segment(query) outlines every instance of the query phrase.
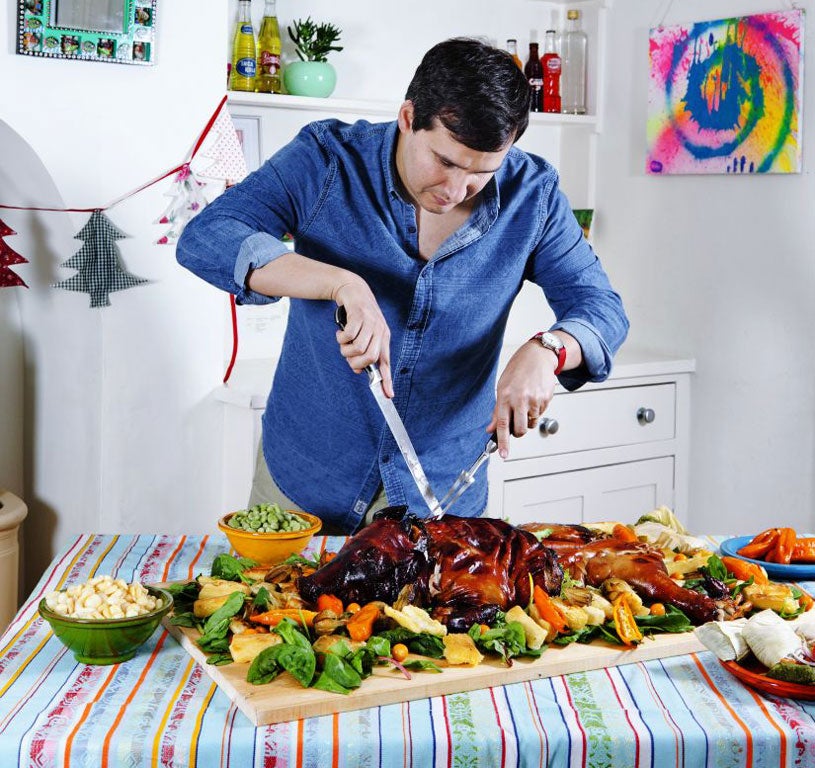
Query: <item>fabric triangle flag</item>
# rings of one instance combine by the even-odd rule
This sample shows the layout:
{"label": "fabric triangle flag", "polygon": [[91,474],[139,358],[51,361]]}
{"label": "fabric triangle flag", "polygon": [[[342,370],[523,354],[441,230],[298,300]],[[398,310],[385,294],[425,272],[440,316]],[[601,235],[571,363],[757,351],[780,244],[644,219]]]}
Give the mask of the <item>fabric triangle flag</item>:
{"label": "fabric triangle flag", "polygon": [[233,185],[243,180],[248,173],[245,157],[238,134],[228,110],[222,109],[217,118],[210,134],[211,138],[206,141],[200,152],[201,156],[214,159],[211,164],[196,171],[198,177],[223,180],[228,184]]}
{"label": "fabric triangle flag", "polygon": [[68,290],[89,293],[91,307],[110,306],[109,293],[149,282],[127,272],[121,260],[115,240],[127,237],[99,210],[95,210],[85,225],[75,237],[85,241],[80,250],[62,264],[62,267],[78,269],[77,274],[52,286]]}

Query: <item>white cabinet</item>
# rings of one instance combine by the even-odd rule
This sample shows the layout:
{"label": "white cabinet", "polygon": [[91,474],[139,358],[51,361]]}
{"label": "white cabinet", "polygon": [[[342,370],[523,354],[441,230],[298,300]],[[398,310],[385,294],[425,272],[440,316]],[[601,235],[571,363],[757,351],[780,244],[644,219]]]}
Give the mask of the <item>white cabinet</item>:
{"label": "white cabinet", "polygon": [[[577,522],[615,519],[629,521],[662,504],[675,509],[680,518],[687,517],[690,379],[694,366],[693,361],[622,350],[609,380],[569,393],[559,389],[545,415],[551,431],[553,419],[559,424],[553,435],[539,429],[511,442],[509,458],[504,462],[494,454],[488,466],[490,490],[487,514],[519,523],[530,521]],[[260,422],[274,371],[274,359],[238,361],[229,384],[218,388],[214,397],[224,403],[223,509],[234,509],[246,505],[251,485],[256,449],[261,436]]]}
{"label": "white cabinet", "polygon": [[578,522],[616,519],[630,521],[661,504],[675,509],[680,517],[687,515],[690,378],[694,366],[692,361],[659,359],[623,350],[608,381],[570,393],[560,390],[555,395],[538,429],[510,442],[510,455],[505,462],[493,455],[489,467],[490,488],[488,515],[506,518],[513,522]]}

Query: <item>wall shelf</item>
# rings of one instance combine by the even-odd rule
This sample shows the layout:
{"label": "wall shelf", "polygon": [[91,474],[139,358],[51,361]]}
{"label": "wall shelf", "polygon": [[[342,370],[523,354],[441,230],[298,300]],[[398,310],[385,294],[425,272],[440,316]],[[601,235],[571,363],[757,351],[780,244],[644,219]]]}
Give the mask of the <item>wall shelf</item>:
{"label": "wall shelf", "polygon": [[[395,119],[399,106],[401,102],[382,100],[319,98],[285,95],[229,91],[228,96],[228,104],[236,106],[265,109],[280,109],[327,112],[334,114],[377,115]],[[530,124],[555,125],[579,125],[591,127],[597,125],[597,117],[593,115],[580,115],[537,113],[530,113]]]}

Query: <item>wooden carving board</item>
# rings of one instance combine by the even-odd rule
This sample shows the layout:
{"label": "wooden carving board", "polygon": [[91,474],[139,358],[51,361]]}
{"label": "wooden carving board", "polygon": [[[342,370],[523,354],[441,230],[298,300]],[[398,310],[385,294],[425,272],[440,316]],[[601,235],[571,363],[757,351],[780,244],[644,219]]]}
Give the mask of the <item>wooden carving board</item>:
{"label": "wooden carving board", "polygon": [[360,688],[348,695],[336,694],[303,687],[286,672],[265,685],[254,685],[245,681],[249,663],[216,666],[205,663],[207,656],[196,644],[197,630],[170,625],[166,616],[163,624],[213,680],[255,725],[264,725],[485,688],[697,652],[705,650],[692,632],[648,638],[636,648],[628,650],[598,640],[588,644],[573,644],[564,647],[551,646],[537,659],[515,659],[509,668],[498,659],[489,657],[476,667],[447,667],[445,660],[433,660],[443,669],[443,673],[413,672],[410,681],[391,666],[376,666],[372,676],[364,680]]}

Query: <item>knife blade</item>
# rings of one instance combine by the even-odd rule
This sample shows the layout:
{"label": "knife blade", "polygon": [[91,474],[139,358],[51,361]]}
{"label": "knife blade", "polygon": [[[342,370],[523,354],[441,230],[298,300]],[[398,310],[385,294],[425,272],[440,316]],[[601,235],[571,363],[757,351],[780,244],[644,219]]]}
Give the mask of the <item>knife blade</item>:
{"label": "knife blade", "polygon": [[[441,506],[431,487],[407,432],[392,400],[386,396],[382,387],[382,376],[377,364],[371,364],[365,368],[369,382],[369,387],[417,487],[430,510],[432,516],[436,517],[442,514]],[[338,305],[335,311],[335,321],[338,327],[343,330],[347,321],[347,317],[344,306]]]}

